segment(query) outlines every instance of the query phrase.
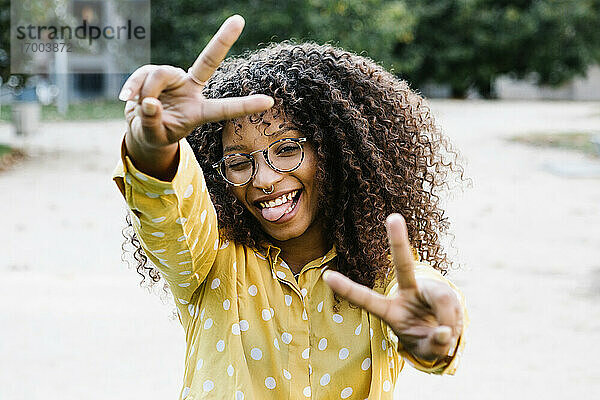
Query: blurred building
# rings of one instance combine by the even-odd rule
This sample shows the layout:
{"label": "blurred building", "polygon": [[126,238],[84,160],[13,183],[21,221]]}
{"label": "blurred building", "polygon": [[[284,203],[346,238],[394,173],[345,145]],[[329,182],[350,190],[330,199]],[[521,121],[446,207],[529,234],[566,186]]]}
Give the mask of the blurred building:
{"label": "blurred building", "polygon": [[[74,54],[68,57],[65,67],[69,72],[67,86],[69,101],[85,99],[116,97],[126,76],[115,72],[113,67],[115,63],[110,52],[103,51],[98,54]],[[113,21],[117,19],[113,3],[108,1],[73,0],[72,5],[72,13],[80,20],[86,20],[89,24],[102,25],[108,21]]]}
{"label": "blurred building", "polygon": [[506,76],[496,79],[495,86],[496,93],[499,99],[522,100],[564,100],[587,101],[595,101],[600,100],[600,66],[597,65],[590,68],[584,78],[577,78],[556,88],[536,85],[533,80],[518,80]]}

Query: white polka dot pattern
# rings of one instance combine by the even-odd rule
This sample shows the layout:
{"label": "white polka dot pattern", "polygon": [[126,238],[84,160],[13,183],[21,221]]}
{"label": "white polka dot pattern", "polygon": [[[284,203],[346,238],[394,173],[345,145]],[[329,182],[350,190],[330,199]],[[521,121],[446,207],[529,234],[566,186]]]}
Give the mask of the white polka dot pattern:
{"label": "white polka dot pattern", "polygon": [[203,384],[203,388],[204,392],[209,392],[213,390],[214,388],[214,382],[211,380],[205,380]]}
{"label": "white polka dot pattern", "polygon": [[289,344],[292,340],[292,335],[290,333],[286,332],[283,332],[281,336],[282,341],[286,344]]}
{"label": "white polka dot pattern", "polygon": [[326,349],[327,347],[327,342],[328,342],[326,338],[321,338],[318,344],[318,349],[322,351]]}
{"label": "white polka dot pattern", "polygon": [[276,386],[276,382],[274,378],[272,377],[267,377],[265,380],[265,386],[269,389],[274,389]]}
{"label": "white polka dot pattern", "polygon": [[148,178],[141,173],[137,172],[134,175],[139,179],[143,181],[148,181]]}
{"label": "white polka dot pattern", "polygon": [[258,290],[256,286],[257,285],[252,285],[248,287],[248,293],[252,296],[256,296],[257,292],[258,294]]}
{"label": "white polka dot pattern", "polygon": [[344,360],[348,357],[349,353],[349,350],[346,348],[341,348],[338,355],[340,360]]}
{"label": "white polka dot pattern", "polygon": [[311,388],[310,386],[306,386],[303,390],[303,392],[304,396],[310,398],[311,396]]}
{"label": "white polka dot pattern", "polygon": [[361,369],[364,371],[368,370],[370,368],[371,364],[371,360],[370,358],[366,358],[361,364]]}
{"label": "white polka dot pattern", "polygon": [[182,392],[182,396],[181,394],[182,399],[185,399],[188,395],[190,391],[190,388],[189,387],[185,387]]}
{"label": "white polka dot pattern", "polygon": [[263,355],[261,350],[260,349],[255,347],[255,348],[252,349],[250,353],[251,358],[258,361],[259,360],[261,360]]}
{"label": "white polka dot pattern", "polygon": [[304,359],[308,359],[310,356],[310,348],[306,348],[306,349],[302,351],[302,358]]}
{"label": "white polka dot pattern", "polygon": [[353,392],[353,389],[350,387],[346,387],[341,391],[340,396],[343,399],[345,399],[351,396]]}
{"label": "white polka dot pattern", "polygon": [[266,309],[263,309],[262,312],[262,318],[264,321],[268,321],[270,320],[272,316],[270,310]]}
{"label": "white polka dot pattern", "polygon": [[244,332],[248,330],[249,328],[249,324],[247,320],[241,320],[239,323],[240,330]]}
{"label": "white polka dot pattern", "polygon": [[193,193],[193,185],[190,184],[186,189],[183,195],[183,198],[186,199],[190,197]]}
{"label": "white polka dot pattern", "polygon": [[383,384],[383,389],[385,392],[389,392],[392,386],[390,381],[389,380],[385,380]]}
{"label": "white polka dot pattern", "polygon": [[286,369],[285,368],[281,371],[283,372],[283,376],[286,378],[284,379],[291,380],[291,376],[290,372]]}

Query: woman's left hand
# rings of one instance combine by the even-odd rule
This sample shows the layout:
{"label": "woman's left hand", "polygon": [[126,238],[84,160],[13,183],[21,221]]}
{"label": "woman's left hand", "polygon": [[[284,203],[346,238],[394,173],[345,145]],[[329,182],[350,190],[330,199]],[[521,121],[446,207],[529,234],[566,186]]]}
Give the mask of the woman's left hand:
{"label": "woman's left hand", "polygon": [[352,303],[363,308],[386,322],[394,332],[403,348],[416,357],[425,361],[434,362],[445,358],[454,347],[461,334],[463,317],[461,304],[452,288],[446,284],[433,279],[415,279],[414,262],[404,218],[399,214],[391,214],[385,222],[398,284],[398,293],[394,296],[385,296],[353,281],[335,271],[327,271],[323,277],[331,288]]}

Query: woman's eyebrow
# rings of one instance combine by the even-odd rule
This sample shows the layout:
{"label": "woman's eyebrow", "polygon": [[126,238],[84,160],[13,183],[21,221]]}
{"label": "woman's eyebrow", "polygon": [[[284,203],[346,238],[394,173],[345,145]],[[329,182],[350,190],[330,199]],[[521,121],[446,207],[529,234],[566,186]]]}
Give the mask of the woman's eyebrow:
{"label": "woman's eyebrow", "polygon": [[[296,130],[296,128],[289,126],[290,127],[285,127],[276,131],[271,134],[267,135],[271,138],[276,138],[282,135],[287,132]],[[223,152],[225,153],[233,151],[242,151],[246,149],[246,146],[239,144],[235,144],[237,145],[229,145],[224,148]]]}

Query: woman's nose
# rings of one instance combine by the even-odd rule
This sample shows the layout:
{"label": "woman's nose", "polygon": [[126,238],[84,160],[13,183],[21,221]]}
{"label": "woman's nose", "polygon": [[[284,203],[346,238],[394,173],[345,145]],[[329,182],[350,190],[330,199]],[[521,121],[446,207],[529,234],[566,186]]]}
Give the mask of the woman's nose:
{"label": "woman's nose", "polygon": [[256,172],[252,181],[252,185],[258,189],[269,188],[274,185],[282,179],[283,174],[271,168],[268,164],[263,155],[255,157],[256,168]]}

